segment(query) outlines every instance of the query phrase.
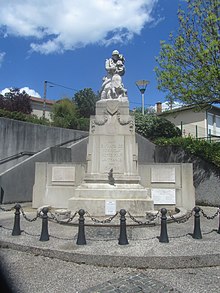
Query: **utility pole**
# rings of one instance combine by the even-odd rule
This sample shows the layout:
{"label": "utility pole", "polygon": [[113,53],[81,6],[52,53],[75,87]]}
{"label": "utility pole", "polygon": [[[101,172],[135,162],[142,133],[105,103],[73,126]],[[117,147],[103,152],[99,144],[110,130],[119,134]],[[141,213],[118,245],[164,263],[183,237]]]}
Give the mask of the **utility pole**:
{"label": "utility pole", "polygon": [[47,87],[47,81],[44,81],[44,92],[43,107],[43,118],[45,118],[46,105],[46,101]]}

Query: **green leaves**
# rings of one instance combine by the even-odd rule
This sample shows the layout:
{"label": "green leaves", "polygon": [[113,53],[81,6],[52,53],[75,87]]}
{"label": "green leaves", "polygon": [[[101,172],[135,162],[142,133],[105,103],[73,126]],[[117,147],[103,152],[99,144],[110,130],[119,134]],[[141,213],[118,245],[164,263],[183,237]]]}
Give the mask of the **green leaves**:
{"label": "green leaves", "polygon": [[205,1],[199,0],[186,0],[186,6],[178,11],[179,26],[177,35],[170,34],[170,38],[169,43],[162,41],[160,54],[156,59],[159,66],[155,68],[158,82],[158,88],[167,93],[167,99],[171,98],[177,100],[179,100],[187,104],[194,104],[198,105],[206,103],[212,104],[220,102],[220,15],[220,7],[219,0],[209,0]]}
{"label": "green leaves", "polygon": [[159,117],[155,115],[143,115],[139,113],[135,113],[135,122],[136,132],[145,137],[148,139],[153,140],[160,137],[170,138],[171,137],[180,136],[181,132],[179,128],[175,127],[176,126],[169,121],[164,118]]}
{"label": "green leaves", "polygon": [[204,140],[197,140],[190,137],[185,138],[181,137],[175,137],[177,138],[173,138],[167,139],[161,138],[154,141],[157,145],[163,146],[167,146],[170,145],[179,147],[183,149],[188,153],[199,157],[205,160],[214,164],[219,167],[220,167],[220,143],[218,142],[213,142],[211,143]]}

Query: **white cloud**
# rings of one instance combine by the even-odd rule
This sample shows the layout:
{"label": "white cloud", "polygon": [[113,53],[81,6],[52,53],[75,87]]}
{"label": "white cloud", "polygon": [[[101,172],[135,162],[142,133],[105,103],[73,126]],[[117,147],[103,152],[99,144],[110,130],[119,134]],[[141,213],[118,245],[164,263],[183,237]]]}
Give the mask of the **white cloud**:
{"label": "white cloud", "polygon": [[[29,95],[35,97],[39,97],[39,98],[41,97],[39,93],[34,90],[29,88],[30,87],[22,87],[24,88],[20,88],[20,92],[24,91]],[[11,90],[8,88],[3,89],[1,92],[0,90],[0,94],[5,95],[5,93],[9,92]]]}
{"label": "white cloud", "polygon": [[0,52],[0,68],[4,60],[4,58],[6,54],[5,52]]}
{"label": "white cloud", "polygon": [[56,52],[62,52],[66,50],[72,50],[79,47],[83,47],[89,44],[97,44],[108,45],[112,43],[116,43],[125,42],[131,39],[136,34],[140,34],[145,24],[155,21],[152,16],[152,11],[158,0],[66,0],[61,1],[59,0],[6,0],[8,1],[0,0],[1,13],[0,24],[0,28],[4,36],[11,35],[23,37],[33,37],[36,39],[31,44],[32,50],[45,54]]}

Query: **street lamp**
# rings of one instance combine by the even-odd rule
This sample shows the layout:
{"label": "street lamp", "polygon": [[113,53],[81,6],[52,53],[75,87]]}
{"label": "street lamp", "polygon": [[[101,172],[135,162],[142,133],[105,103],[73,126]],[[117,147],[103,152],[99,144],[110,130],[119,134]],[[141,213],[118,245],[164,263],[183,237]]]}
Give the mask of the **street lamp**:
{"label": "street lamp", "polygon": [[146,87],[149,83],[149,81],[145,80],[138,80],[137,82],[136,80],[136,85],[140,91],[141,92],[142,100],[142,113],[144,116],[144,95],[146,88]]}

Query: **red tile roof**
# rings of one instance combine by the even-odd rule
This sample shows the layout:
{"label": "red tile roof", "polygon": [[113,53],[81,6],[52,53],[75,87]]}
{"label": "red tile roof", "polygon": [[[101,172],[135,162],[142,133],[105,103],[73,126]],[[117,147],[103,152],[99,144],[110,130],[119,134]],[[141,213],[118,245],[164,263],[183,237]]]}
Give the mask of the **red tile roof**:
{"label": "red tile roof", "polygon": [[[31,101],[36,102],[42,103],[43,104],[44,103],[44,99],[42,98],[34,97],[32,96],[30,97]],[[50,100],[46,99],[46,104],[48,104],[52,105],[56,103],[56,101],[54,100]]]}

